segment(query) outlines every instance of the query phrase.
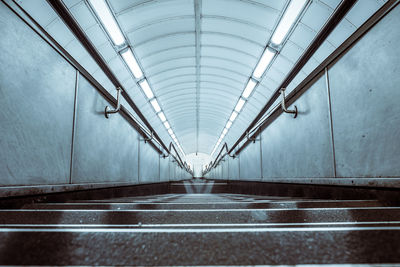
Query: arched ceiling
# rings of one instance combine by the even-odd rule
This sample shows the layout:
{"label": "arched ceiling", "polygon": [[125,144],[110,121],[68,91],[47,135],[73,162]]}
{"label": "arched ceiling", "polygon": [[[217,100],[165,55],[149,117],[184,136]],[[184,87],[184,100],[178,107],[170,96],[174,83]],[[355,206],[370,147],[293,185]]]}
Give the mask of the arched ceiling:
{"label": "arched ceiling", "polygon": [[[121,30],[139,63],[158,101],[186,154],[198,152],[210,154],[259,60],[282,16],[290,0],[106,0]],[[285,40],[278,49],[278,53],[231,128],[225,138],[231,146],[257,114],[338,5],[341,0],[310,0]],[[138,85],[136,80],[118,53],[121,49],[113,44],[87,0],[64,0],[64,2],[117,77],[156,130],[165,143],[170,143],[170,137]],[[111,93],[115,94],[114,88],[75,38],[44,0],[17,0],[21,5],[62,45],[88,69]],[[290,85],[288,91],[292,90],[305,77],[386,1],[380,0],[360,0],[347,15]]]}

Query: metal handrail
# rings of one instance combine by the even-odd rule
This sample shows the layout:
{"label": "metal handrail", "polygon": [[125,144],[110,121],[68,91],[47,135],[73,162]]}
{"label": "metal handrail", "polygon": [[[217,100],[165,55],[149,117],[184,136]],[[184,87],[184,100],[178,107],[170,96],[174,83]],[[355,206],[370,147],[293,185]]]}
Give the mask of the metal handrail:
{"label": "metal handrail", "polygon": [[109,114],[114,114],[119,112],[121,106],[120,97],[120,93],[122,89],[120,88],[116,88],[117,92],[117,105],[115,109],[114,110],[110,110],[108,105],[107,107],[106,105],[105,109],[104,114],[107,119],[109,118]]}
{"label": "metal handrail", "polygon": [[[285,99],[291,104],[307,90],[309,86],[321,73],[325,71],[328,66],[335,63],[339,57],[351,48],[354,43],[358,40],[381,19],[396,6],[400,3],[400,0],[389,0],[355,32],[333,52],[302,81]],[[280,103],[274,107],[271,112],[264,117],[264,113],[260,116],[261,118],[254,124],[256,124],[253,128],[249,129],[251,135],[243,145],[237,149],[233,156],[239,155],[242,150],[266,128],[284,111]],[[230,153],[245,138],[239,138],[235,144],[236,146],[231,148]],[[249,136],[246,131],[244,137]],[[221,148],[222,151],[225,148]]]}
{"label": "metal handrail", "polygon": [[[84,77],[85,77],[90,84],[102,95],[105,100],[115,107],[119,106],[118,105],[116,99],[81,65],[70,54],[28,13],[14,0],[12,0],[12,4],[16,6],[23,14],[22,16],[8,3],[4,0],[1,0],[11,11],[23,21],[36,33],[41,37],[43,41],[47,43],[50,46],[63,58]],[[120,108],[120,115],[143,137],[148,137],[149,133],[148,129],[129,112],[125,107],[121,105]],[[158,145],[158,146],[153,142],[150,142],[150,145],[160,154],[164,153],[158,148],[162,145],[158,141],[153,139]],[[26,19],[27,17],[34,26],[31,25]]]}
{"label": "metal handrail", "polygon": [[286,106],[285,92],[286,88],[281,88],[283,89],[279,89],[281,90],[279,91],[282,96],[281,105],[282,109],[285,113],[294,114],[294,118],[296,118],[298,114],[297,106],[294,106],[295,109],[293,110],[288,110]]}
{"label": "metal handrail", "polygon": [[[171,155],[178,164],[179,166],[180,167],[184,169],[188,172],[193,175],[193,172],[188,165],[186,161],[183,161],[178,152],[175,146],[172,142],[170,142],[168,151],[166,149],[167,154],[163,154],[162,157],[165,158],[169,157]],[[176,155],[175,157],[172,153],[171,154],[172,149],[175,151]]]}
{"label": "metal handrail", "polygon": [[[286,88],[312,56],[317,50],[323,42],[344,17],[354,4],[355,4],[356,0],[342,0],[338,7],[331,16],[320,31],[306,50],[299,59],[285,78],[283,82],[278,87],[262,109],[256,117],[250,124],[241,136],[237,140],[228,153],[232,153],[233,151],[254,127],[274,103],[280,95],[281,88]],[[234,153],[237,155],[237,152]]]}
{"label": "metal handrail", "polygon": [[[211,169],[216,167],[223,158],[228,155],[229,156],[233,158],[235,158],[234,154],[232,157],[229,153],[228,143],[227,145],[226,141],[222,147],[221,147],[220,151],[214,161],[211,161],[208,165],[207,163],[206,168],[203,172],[203,175],[207,174]],[[222,155],[222,153],[225,148],[226,152],[226,153]]]}
{"label": "metal handrail", "polygon": [[[60,0],[47,0],[48,4],[50,5],[72,32],[96,62],[105,74],[110,80],[116,88],[120,88],[122,91],[122,95],[134,111],[145,125],[151,134],[151,139],[156,139],[158,144],[166,151],[170,154],[171,144],[168,149],[159,136],[136,105],[117,78],[110,69],[105,61],[91,42],[87,36],[73,17],[64,3]],[[178,153],[177,154],[179,158],[178,165],[182,164],[181,168],[183,168],[190,173],[187,163],[182,161]],[[157,150],[159,154],[163,154],[158,148]],[[143,138],[148,138],[147,134],[145,137]],[[115,105],[114,101],[110,101],[114,104]],[[175,152],[176,150],[174,146]]]}
{"label": "metal handrail", "polygon": [[70,13],[68,9],[65,5],[61,0],[47,0],[48,4],[52,7],[59,16],[89,53],[116,88],[122,88],[122,95],[125,99],[149,130],[150,132],[154,132],[154,137],[159,140],[161,145],[164,149],[168,149],[167,148],[153,128],[139,109],[128,94],[124,89],[122,85],[110,69],[105,61],[91,42],[87,36],[73,17]]}

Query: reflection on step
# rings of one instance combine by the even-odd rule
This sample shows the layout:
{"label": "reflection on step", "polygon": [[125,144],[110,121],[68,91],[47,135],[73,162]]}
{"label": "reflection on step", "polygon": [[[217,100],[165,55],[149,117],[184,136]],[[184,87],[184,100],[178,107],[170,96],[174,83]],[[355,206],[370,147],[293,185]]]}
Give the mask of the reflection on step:
{"label": "reflection on step", "polygon": [[227,192],[213,193],[216,183],[196,181],[172,184],[174,193],[148,196],[126,196],[112,199],[78,200],[63,202],[26,204],[20,209],[0,209],[0,265],[28,264],[41,265],[247,265],[270,264],[317,264],[400,263],[400,207],[384,205],[377,200],[342,200],[308,199],[273,196],[232,194]]}

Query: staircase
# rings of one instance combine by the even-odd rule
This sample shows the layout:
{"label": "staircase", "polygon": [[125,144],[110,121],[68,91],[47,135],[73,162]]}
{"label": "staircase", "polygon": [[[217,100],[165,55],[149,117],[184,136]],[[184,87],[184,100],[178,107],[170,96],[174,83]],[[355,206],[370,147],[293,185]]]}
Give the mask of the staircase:
{"label": "staircase", "polygon": [[21,209],[0,209],[0,265],[214,265],[343,264],[361,264],[384,263],[392,265],[400,262],[400,208],[384,205],[376,200],[330,200],[235,194],[224,192],[225,184],[196,181],[172,184],[169,194],[90,200],[77,200],[65,202],[25,204]]}

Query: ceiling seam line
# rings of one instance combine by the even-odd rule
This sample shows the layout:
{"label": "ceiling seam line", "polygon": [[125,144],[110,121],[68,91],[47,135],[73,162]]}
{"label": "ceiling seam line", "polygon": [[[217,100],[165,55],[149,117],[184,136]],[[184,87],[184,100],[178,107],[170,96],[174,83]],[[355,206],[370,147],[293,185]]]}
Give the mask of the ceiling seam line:
{"label": "ceiling seam line", "polygon": [[201,12],[202,0],[194,0],[195,22],[195,42],[196,46],[195,50],[196,58],[196,155],[197,155],[199,147],[199,108],[200,86],[200,52],[201,46],[200,42],[201,26]]}

